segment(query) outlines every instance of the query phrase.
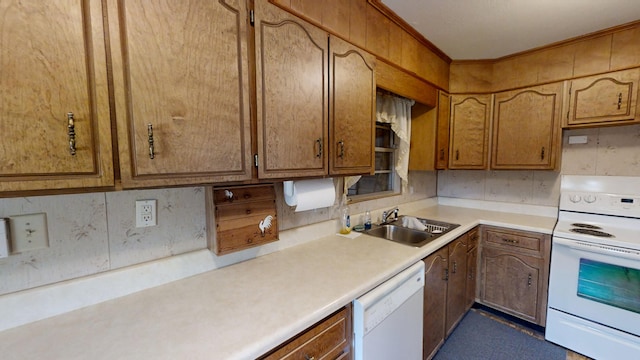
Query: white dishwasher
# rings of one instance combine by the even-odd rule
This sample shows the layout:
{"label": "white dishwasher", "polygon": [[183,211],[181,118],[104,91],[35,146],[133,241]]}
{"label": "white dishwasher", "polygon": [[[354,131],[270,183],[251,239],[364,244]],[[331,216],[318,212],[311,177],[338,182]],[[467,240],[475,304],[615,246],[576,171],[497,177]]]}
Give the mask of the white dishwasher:
{"label": "white dishwasher", "polygon": [[354,352],[355,360],[387,360],[391,359],[414,360],[422,360],[423,346],[423,325],[424,263],[420,261],[357,299],[353,301],[354,341]]}

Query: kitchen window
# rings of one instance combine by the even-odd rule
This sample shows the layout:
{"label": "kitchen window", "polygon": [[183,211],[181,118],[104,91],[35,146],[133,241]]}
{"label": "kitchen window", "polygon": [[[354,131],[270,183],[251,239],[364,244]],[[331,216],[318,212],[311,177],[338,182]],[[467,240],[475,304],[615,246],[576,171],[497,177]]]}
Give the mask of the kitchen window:
{"label": "kitchen window", "polygon": [[400,193],[400,180],[395,170],[396,155],[398,139],[394,132],[391,129],[391,125],[377,122],[376,127],[375,150],[375,170],[373,175],[369,175],[363,176],[356,182],[348,188],[348,196],[353,201],[363,200],[368,198],[394,195]]}

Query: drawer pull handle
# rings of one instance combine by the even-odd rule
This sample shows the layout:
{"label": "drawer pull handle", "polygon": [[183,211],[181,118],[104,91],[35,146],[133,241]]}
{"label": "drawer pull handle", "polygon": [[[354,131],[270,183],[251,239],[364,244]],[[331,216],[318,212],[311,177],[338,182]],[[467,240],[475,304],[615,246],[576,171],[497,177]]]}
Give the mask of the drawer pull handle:
{"label": "drawer pull handle", "polygon": [[541,160],[544,160],[545,156],[545,147],[542,147],[540,157],[541,155]]}
{"label": "drawer pull handle", "polygon": [[344,141],[342,140],[341,139],[338,143],[338,144],[340,148],[339,152],[338,157],[342,159],[344,158],[344,154],[345,150]]}
{"label": "drawer pull handle", "polygon": [[150,159],[154,159],[155,155],[154,146],[153,127],[152,124],[148,124],[148,137],[149,153],[149,157]]}
{"label": "drawer pull handle", "polygon": [[68,112],[67,115],[68,126],[68,130],[69,150],[71,156],[76,155],[76,143],[75,132],[74,115],[72,112]]}
{"label": "drawer pull handle", "polygon": [[532,275],[530,274],[528,274],[528,287],[531,287],[532,283]]}
{"label": "drawer pull handle", "polygon": [[503,238],[503,241],[511,244],[518,244],[519,242],[519,240],[511,239]]}
{"label": "drawer pull handle", "polygon": [[440,149],[440,160],[444,160],[444,154],[445,156],[444,150],[445,149]]}
{"label": "drawer pull handle", "polygon": [[318,138],[316,141],[318,148],[318,152],[316,153],[316,157],[318,158],[322,157],[322,151],[323,153],[322,144],[322,138]]}
{"label": "drawer pull handle", "polygon": [[622,93],[619,93],[618,98],[618,100],[617,107],[619,111],[621,109],[622,101]]}
{"label": "drawer pull handle", "polygon": [[459,160],[459,150],[456,150],[456,154],[455,159],[458,160]]}
{"label": "drawer pull handle", "polygon": [[308,355],[305,355],[305,360],[315,360],[315,357],[311,356],[310,358]]}
{"label": "drawer pull handle", "polygon": [[457,261],[454,261],[453,264],[453,269],[452,273],[455,274],[457,273]]}

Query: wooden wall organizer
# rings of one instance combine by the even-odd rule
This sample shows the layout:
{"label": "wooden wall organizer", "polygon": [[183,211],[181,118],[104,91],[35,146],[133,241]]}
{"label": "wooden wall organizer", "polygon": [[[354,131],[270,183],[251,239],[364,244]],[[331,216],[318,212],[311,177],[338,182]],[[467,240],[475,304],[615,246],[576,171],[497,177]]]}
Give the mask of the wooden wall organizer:
{"label": "wooden wall organizer", "polygon": [[273,183],[268,185],[236,186],[216,188],[206,186],[206,207],[208,247],[218,255],[222,255],[261,245],[278,240],[278,228],[275,189]]}

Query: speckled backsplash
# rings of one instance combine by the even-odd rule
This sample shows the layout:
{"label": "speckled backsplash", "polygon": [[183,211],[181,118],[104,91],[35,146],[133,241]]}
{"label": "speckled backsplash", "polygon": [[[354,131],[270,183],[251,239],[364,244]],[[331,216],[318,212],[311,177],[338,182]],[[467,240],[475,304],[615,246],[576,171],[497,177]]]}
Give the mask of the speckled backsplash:
{"label": "speckled backsplash", "polygon": [[[438,172],[438,196],[490,201],[496,201],[558,207],[561,174],[578,175],[640,176],[640,125],[623,126],[573,130],[564,130],[561,163],[561,171],[511,171],[447,170]],[[579,136],[584,134],[589,138],[586,144],[568,144],[568,136]]]}
{"label": "speckled backsplash", "polygon": [[[43,212],[47,214],[49,247],[10,256],[0,260],[0,295],[90,275],[207,248],[206,229],[205,192],[203,187],[176,188],[121,191],[71,195],[43,196],[0,199],[0,217]],[[388,198],[354,204],[352,210],[354,214],[370,209],[383,208],[436,196],[436,172],[411,172],[410,179],[414,192]],[[338,206],[296,213],[282,201],[282,184],[276,184],[280,231],[326,221],[336,217],[335,212]],[[153,227],[135,228],[135,199],[157,199],[157,209],[158,225]],[[254,250],[222,256],[211,254],[215,267],[221,267],[271,252],[293,244],[284,243],[264,247],[258,251]],[[336,179],[337,186],[341,188],[341,179]]]}

